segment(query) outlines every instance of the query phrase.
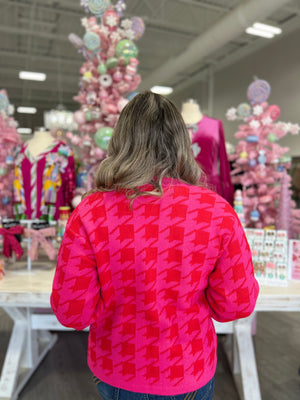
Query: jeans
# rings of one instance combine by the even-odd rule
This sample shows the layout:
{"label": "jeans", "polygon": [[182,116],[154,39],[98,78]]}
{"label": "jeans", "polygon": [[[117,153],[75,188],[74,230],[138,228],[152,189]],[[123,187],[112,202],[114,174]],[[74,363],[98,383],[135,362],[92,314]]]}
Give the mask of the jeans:
{"label": "jeans", "polygon": [[100,379],[94,378],[98,390],[101,396],[102,400],[211,400],[213,395],[214,387],[214,378],[207,383],[206,385],[195,391],[179,395],[173,395],[167,396],[147,394],[139,393],[128,391],[114,387],[99,380]]}

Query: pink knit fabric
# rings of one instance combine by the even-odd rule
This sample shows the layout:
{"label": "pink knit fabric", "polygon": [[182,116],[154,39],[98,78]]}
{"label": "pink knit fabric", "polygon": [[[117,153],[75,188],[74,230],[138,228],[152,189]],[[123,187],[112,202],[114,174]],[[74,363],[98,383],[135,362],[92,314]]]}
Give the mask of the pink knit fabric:
{"label": "pink knit fabric", "polygon": [[216,365],[216,336],[212,319],[223,322],[245,317],[253,311],[258,293],[258,284],[254,277],[250,251],[243,229],[233,209],[222,197],[204,188],[188,185],[176,180],[164,179],[164,195],[160,198],[152,196],[140,197],[134,200],[132,210],[124,193],[110,192],[92,194],[83,200],[70,217],[60,249],[51,298],[51,305],[59,321],[64,325],[80,330],[90,325],[88,363],[93,373],[101,380],[111,385],[130,391],[162,395],[175,395],[195,390],[206,384],[214,376]]}

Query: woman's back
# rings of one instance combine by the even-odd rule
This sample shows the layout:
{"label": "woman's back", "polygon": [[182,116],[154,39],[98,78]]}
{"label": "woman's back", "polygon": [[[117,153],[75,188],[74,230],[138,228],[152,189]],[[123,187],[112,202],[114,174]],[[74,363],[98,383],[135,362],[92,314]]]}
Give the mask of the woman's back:
{"label": "woman's back", "polygon": [[[206,384],[214,375],[216,364],[216,336],[211,317],[219,321],[227,321],[248,316],[253,310],[258,292],[258,286],[253,274],[250,251],[243,230],[235,213],[225,200],[216,194],[203,188],[184,183],[176,179],[163,178],[163,196],[138,196],[131,204],[123,191],[96,192],[84,199],[73,213],[69,222],[59,256],[58,265],[53,287],[52,306],[59,320],[65,325],[80,329],[90,326],[88,363],[93,373],[106,383],[126,390],[164,395],[175,395],[198,389]],[[152,191],[150,185],[142,187],[143,191]]]}

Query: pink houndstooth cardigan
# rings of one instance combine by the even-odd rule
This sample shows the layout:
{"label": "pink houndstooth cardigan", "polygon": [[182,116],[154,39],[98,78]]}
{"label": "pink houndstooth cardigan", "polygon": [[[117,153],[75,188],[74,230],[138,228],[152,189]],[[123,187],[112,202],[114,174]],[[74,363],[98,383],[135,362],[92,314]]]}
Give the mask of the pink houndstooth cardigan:
{"label": "pink houndstooth cardigan", "polygon": [[214,375],[216,366],[216,336],[212,318],[222,322],[247,317],[253,311],[258,293],[258,284],[254,277],[250,250],[242,227],[233,209],[222,197],[204,188],[189,185],[176,180],[164,179],[164,195],[160,198],[152,196],[139,197],[133,201],[132,210],[124,192],[99,192],[90,195],[81,202],[70,217],[60,249],[51,298],[52,307],[59,321],[64,325],[80,330],[90,325],[88,356],[89,367],[98,378],[111,385],[130,391],[163,395],[177,395],[198,389],[207,383]]}

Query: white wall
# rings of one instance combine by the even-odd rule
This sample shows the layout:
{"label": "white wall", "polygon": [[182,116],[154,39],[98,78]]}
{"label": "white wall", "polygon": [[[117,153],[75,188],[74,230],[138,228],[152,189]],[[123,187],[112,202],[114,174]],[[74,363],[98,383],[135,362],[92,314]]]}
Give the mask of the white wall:
{"label": "white wall", "polygon": [[[223,120],[225,129],[226,140],[234,144],[237,142],[234,136],[238,123],[226,121],[225,114],[228,108],[248,101],[246,93],[249,85],[253,80],[254,76],[266,80],[270,83],[272,91],[268,100],[269,104],[277,104],[281,109],[281,114],[279,120],[300,124],[300,53],[299,49],[300,37],[300,29],[274,42],[270,41],[268,46],[215,74],[214,109],[213,117],[218,118]],[[197,99],[203,110],[207,110],[207,83],[199,82],[181,93],[175,94],[172,98],[179,108],[184,100],[191,97]],[[279,142],[281,145],[290,147],[289,155],[294,156],[300,155],[300,135],[294,136],[289,134]]]}

